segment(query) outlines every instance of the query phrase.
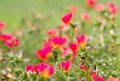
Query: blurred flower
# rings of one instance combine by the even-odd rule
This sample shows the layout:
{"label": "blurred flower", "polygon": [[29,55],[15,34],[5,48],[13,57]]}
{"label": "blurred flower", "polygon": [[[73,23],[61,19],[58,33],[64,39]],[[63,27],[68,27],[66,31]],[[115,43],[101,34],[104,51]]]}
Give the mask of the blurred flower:
{"label": "blurred flower", "polygon": [[77,40],[80,47],[84,47],[86,44],[88,39],[87,36],[82,34],[82,35],[77,36]]}
{"label": "blurred flower", "polygon": [[41,68],[40,72],[44,78],[48,78],[54,74],[54,69],[52,65],[49,65],[44,63],[40,63],[39,66]]}
{"label": "blurred flower", "polygon": [[72,62],[70,61],[66,61],[59,64],[60,69],[61,68],[63,68],[66,73],[69,72],[70,68],[71,68]]}
{"label": "blurred flower", "polygon": [[0,31],[2,31],[5,27],[5,23],[4,22],[0,22]]}
{"label": "blurred flower", "polygon": [[98,13],[99,12],[103,11],[105,7],[104,4],[96,4],[95,9]]}
{"label": "blurred flower", "polygon": [[94,7],[95,7],[96,4],[96,0],[86,0],[86,5],[91,8]]}
{"label": "blurred flower", "polygon": [[77,52],[78,48],[78,45],[75,43],[70,43],[69,45],[70,49],[74,52]]}
{"label": "blurred flower", "polygon": [[0,41],[5,42],[8,40],[12,39],[12,35],[8,34],[1,34],[0,37]]}
{"label": "blurred flower", "polygon": [[120,81],[119,78],[111,77],[106,80],[108,81]]}
{"label": "blurred flower", "polygon": [[75,43],[70,43],[69,46],[72,51],[72,53],[70,59],[71,60],[73,60],[75,58],[77,50],[78,50],[78,45]]}
{"label": "blurred flower", "polygon": [[43,42],[43,46],[45,47],[49,46],[52,47],[52,38],[49,38],[47,41]]}
{"label": "blurred flower", "polygon": [[79,10],[78,9],[76,5],[72,5],[71,7],[70,5],[70,12],[74,14],[75,13]]}
{"label": "blurred flower", "polygon": [[85,22],[89,22],[90,21],[90,17],[88,13],[82,13],[81,15],[81,19]]}
{"label": "blurred flower", "polygon": [[66,43],[66,39],[58,36],[54,37],[52,40],[54,49],[55,48],[58,48],[56,47],[61,48],[62,48],[65,43]]}
{"label": "blurred flower", "polygon": [[34,66],[31,65],[27,65],[26,67],[26,71],[29,72],[34,72]]}
{"label": "blurred flower", "polygon": [[90,75],[92,79],[92,81],[104,81],[104,80],[99,74],[98,76],[96,72],[92,72]]}
{"label": "blurred flower", "polygon": [[61,19],[65,24],[70,24],[72,19],[72,13],[68,13],[64,15]]}
{"label": "blurred flower", "polygon": [[97,18],[98,22],[105,23],[106,22],[104,17],[100,17],[102,16],[98,17]]}
{"label": "blurred flower", "polygon": [[80,79],[79,77],[77,81],[81,81],[81,77]]}
{"label": "blurred flower", "polygon": [[18,29],[16,33],[17,36],[22,36],[23,32],[23,30],[22,29]]}
{"label": "blurred flower", "polygon": [[19,44],[19,39],[13,36],[12,37],[12,38],[6,41],[5,44],[6,46],[10,48],[14,48],[18,46]]}
{"label": "blurred flower", "polygon": [[68,30],[69,26],[70,25],[64,24],[62,25],[58,28],[62,31],[64,31]]}
{"label": "blurred flower", "polygon": [[33,72],[39,74],[37,75],[41,74],[44,78],[48,78],[54,74],[54,69],[52,65],[50,65],[43,63],[42,63],[35,65],[36,66],[30,65],[26,66],[26,71],[29,72]]}
{"label": "blurred flower", "polygon": [[47,61],[48,59],[48,57],[52,56],[52,52],[50,51],[52,51],[52,47],[48,46],[46,47],[45,47],[42,49],[37,51],[36,56],[38,58],[43,61]]}
{"label": "blurred flower", "polygon": [[51,29],[48,31],[48,35],[51,37],[53,37],[57,36],[58,33],[57,29]]}
{"label": "blurred flower", "polygon": [[0,56],[0,62],[2,62],[6,60],[5,58]]}
{"label": "blurred flower", "polygon": [[107,7],[111,14],[115,14],[119,11],[118,10],[115,4],[111,2],[107,4]]}
{"label": "blurred flower", "polygon": [[68,54],[69,50],[67,48],[63,47],[61,50],[62,54],[62,56],[66,56]]}
{"label": "blurred flower", "polygon": [[83,62],[80,66],[80,70],[81,69],[85,71],[88,69],[86,68],[84,63]]}

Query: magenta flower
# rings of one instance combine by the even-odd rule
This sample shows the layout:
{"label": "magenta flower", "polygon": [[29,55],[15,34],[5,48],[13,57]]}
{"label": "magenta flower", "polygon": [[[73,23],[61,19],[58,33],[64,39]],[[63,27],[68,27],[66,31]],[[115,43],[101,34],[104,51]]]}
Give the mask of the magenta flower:
{"label": "magenta flower", "polygon": [[96,3],[96,0],[86,0],[86,5],[91,8],[95,7]]}
{"label": "magenta flower", "polygon": [[48,35],[51,37],[53,37],[57,36],[58,33],[57,29],[51,29],[48,31]]}
{"label": "magenta flower", "polygon": [[52,47],[48,46],[46,47],[44,47],[44,48],[37,51],[36,56],[38,58],[43,61],[48,61],[48,58],[53,55],[52,54],[51,50],[52,52]]}
{"label": "magenta flower", "polygon": [[107,4],[108,10],[109,10],[111,14],[115,14],[119,11],[118,10],[115,4],[111,2]]}
{"label": "magenta flower", "polygon": [[54,70],[53,66],[48,64],[42,63],[39,64],[34,66],[32,65],[30,65],[26,66],[26,71],[28,72],[32,72],[37,74],[38,76],[39,74],[42,75],[42,77],[47,78],[48,78],[54,74]]}
{"label": "magenta flower", "polygon": [[91,75],[92,81],[104,81],[104,80],[101,76],[96,74],[96,72],[93,72],[89,75]]}
{"label": "magenta flower", "polygon": [[68,13],[64,15],[61,19],[65,24],[70,24],[70,23],[72,19],[72,13]]}
{"label": "magenta flower", "polygon": [[84,47],[86,44],[88,39],[87,36],[82,34],[82,35],[77,36],[77,40],[80,47]]}
{"label": "magenta flower", "polygon": [[70,61],[64,61],[66,62],[61,62],[61,64],[59,64],[59,67],[64,69],[65,72],[68,73],[72,65],[72,62]]}
{"label": "magenta flower", "polygon": [[5,27],[6,26],[4,22],[0,22],[0,31],[2,31]]}
{"label": "magenta flower", "polygon": [[58,36],[57,36],[52,39],[52,43],[54,48],[58,48],[56,47],[62,48],[65,43],[66,43],[66,39]]}

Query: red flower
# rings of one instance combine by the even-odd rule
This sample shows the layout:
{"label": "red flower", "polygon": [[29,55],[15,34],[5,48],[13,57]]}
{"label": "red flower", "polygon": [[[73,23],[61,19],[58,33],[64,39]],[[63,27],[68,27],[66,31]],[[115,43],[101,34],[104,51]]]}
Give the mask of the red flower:
{"label": "red flower", "polygon": [[47,61],[48,60],[48,56],[49,58],[52,54],[51,49],[52,51],[52,47],[48,46],[46,48],[45,46],[42,50],[38,50],[36,54],[36,57],[43,61]]}
{"label": "red flower", "polygon": [[72,62],[70,61],[67,61],[63,62],[60,64],[59,65],[60,68],[63,68],[66,73],[69,72],[70,68],[71,68]]}
{"label": "red flower", "polygon": [[92,72],[90,75],[92,79],[92,81],[104,81],[104,80],[101,76],[96,74],[96,72]]}
{"label": "red flower", "polygon": [[72,53],[70,59],[71,60],[73,60],[75,58],[77,50],[78,50],[78,45],[75,43],[70,43],[69,46],[72,51]]}
{"label": "red flower", "polygon": [[6,60],[5,58],[1,57],[0,58],[0,62],[2,62]]}
{"label": "red flower", "polygon": [[82,13],[81,15],[81,19],[85,22],[91,21],[90,20],[90,18],[88,14],[86,13]]}
{"label": "red flower", "polygon": [[55,37],[58,33],[57,29],[51,29],[48,31],[48,35],[51,37]]}
{"label": "red flower", "polygon": [[96,4],[96,0],[86,0],[86,5],[91,8],[94,7],[95,7]]}
{"label": "red flower", "polygon": [[58,36],[57,36],[52,39],[53,47],[55,48],[60,47],[58,48],[62,48],[65,43],[66,43],[66,39]]}
{"label": "red flower", "polygon": [[79,47],[84,47],[86,44],[88,39],[86,35],[79,35],[78,37],[77,35],[77,40],[79,45],[81,46]]}
{"label": "red flower", "polygon": [[5,23],[4,22],[0,22],[0,31],[2,31],[5,27]]}
{"label": "red flower", "polygon": [[115,14],[119,11],[118,10],[115,4],[111,2],[107,4],[108,10],[109,10],[111,14]]}
{"label": "red flower", "polygon": [[78,45],[75,43],[70,43],[69,45],[70,49],[74,52],[77,52],[78,48]]}
{"label": "red flower", "polygon": [[70,24],[72,17],[72,13],[68,13],[64,15],[61,19],[65,24]]}

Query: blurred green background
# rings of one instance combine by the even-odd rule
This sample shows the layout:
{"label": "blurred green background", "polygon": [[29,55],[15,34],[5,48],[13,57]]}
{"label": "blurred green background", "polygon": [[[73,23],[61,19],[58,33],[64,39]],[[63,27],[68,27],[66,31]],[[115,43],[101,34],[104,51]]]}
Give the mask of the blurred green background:
{"label": "blurred green background", "polygon": [[[86,0],[0,0],[0,21],[2,21],[6,23],[7,27],[6,26],[6,31],[10,32],[14,31],[14,27],[18,26],[19,21],[20,23],[21,18],[25,17],[26,16],[31,14],[31,12],[36,12],[44,14],[51,14],[50,17],[51,15],[55,18],[50,19],[53,21],[47,21],[47,23],[49,22],[53,24],[61,22],[60,19],[61,16],[66,12],[65,9],[68,9],[70,5],[77,5],[79,8],[79,10],[83,9],[79,7],[81,7],[81,5],[84,5],[84,1]],[[99,3],[113,2],[116,3],[117,6],[120,7],[120,0],[97,0],[98,4]],[[119,18],[120,20],[120,18],[119,14],[117,18]]]}

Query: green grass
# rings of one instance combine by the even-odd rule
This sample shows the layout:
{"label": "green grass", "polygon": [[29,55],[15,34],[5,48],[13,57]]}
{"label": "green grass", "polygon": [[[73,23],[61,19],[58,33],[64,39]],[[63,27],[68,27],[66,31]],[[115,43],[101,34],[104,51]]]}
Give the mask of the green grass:
{"label": "green grass", "polygon": [[[59,21],[60,17],[67,11],[64,9],[68,9],[70,5],[76,5],[80,7],[82,5],[84,5],[84,0],[0,0],[0,21],[2,21],[6,22],[7,26],[6,28],[7,30],[5,31],[10,31],[8,32],[14,31],[14,27],[18,26],[18,22],[19,23],[21,18],[30,14],[32,13],[30,12],[38,12],[44,14],[53,14],[51,15],[55,18],[52,18],[52,21],[51,21],[47,21],[51,23],[52,22],[52,24],[55,24],[60,22],[60,19]],[[118,0],[104,0],[104,2],[110,2],[108,1],[116,3],[118,7],[119,6],[120,7],[119,3],[120,1]],[[103,0],[102,1],[100,0],[96,0],[99,2],[103,2]],[[120,18],[120,15],[118,15],[118,18]],[[78,9],[81,10],[81,8]],[[119,19],[116,20],[119,21]]]}

